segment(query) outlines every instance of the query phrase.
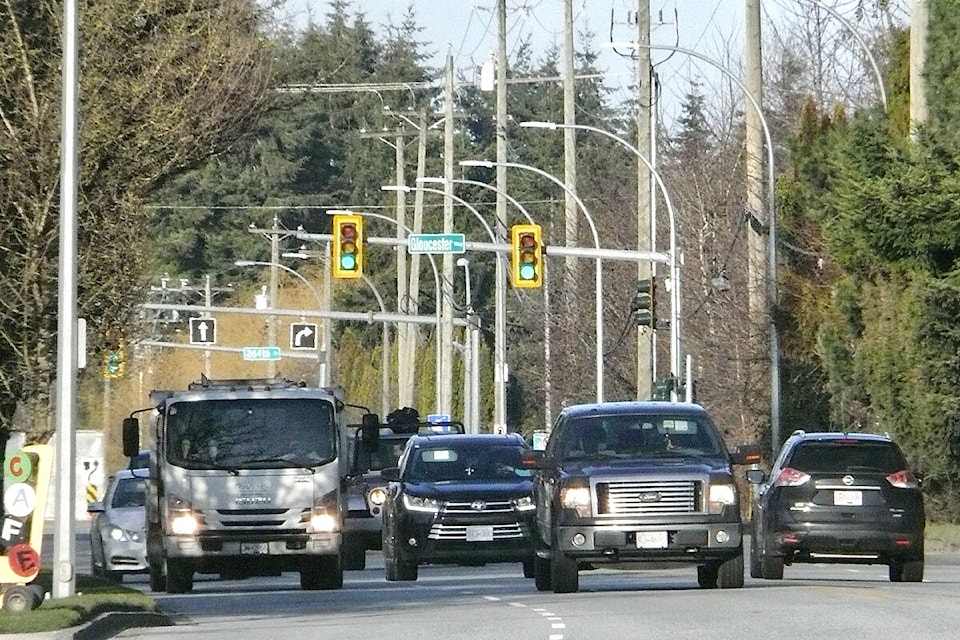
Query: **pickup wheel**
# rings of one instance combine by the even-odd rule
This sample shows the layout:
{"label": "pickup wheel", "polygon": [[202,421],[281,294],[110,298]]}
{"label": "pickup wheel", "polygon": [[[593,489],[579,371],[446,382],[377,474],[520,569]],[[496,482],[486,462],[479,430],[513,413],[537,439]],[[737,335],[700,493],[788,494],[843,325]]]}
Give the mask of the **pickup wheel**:
{"label": "pickup wheel", "polygon": [[743,550],[740,548],[740,552],[734,557],[720,564],[718,568],[717,585],[720,589],[742,588],[744,584],[744,565]]}
{"label": "pickup wheel", "polygon": [[414,562],[400,562],[398,561],[396,565],[396,580],[401,581],[416,581],[418,577],[418,565]]}
{"label": "pickup wheel", "polygon": [[761,552],[760,552],[756,534],[755,533],[751,536],[750,557],[750,561],[749,565],[751,578],[762,578],[761,559]]}
{"label": "pickup wheel", "polygon": [[554,545],[550,561],[551,585],[553,591],[557,593],[570,593],[577,592],[579,587],[578,574],[578,564],[576,559],[568,557],[558,549],[558,545]]}
{"label": "pickup wheel", "polygon": [[186,562],[179,560],[165,559],[166,589],[167,592],[176,594],[192,592],[194,574],[193,567]]}
{"label": "pickup wheel", "polygon": [[551,565],[550,558],[544,558],[537,556],[534,560],[534,573],[535,585],[538,591],[548,591],[552,588]]}

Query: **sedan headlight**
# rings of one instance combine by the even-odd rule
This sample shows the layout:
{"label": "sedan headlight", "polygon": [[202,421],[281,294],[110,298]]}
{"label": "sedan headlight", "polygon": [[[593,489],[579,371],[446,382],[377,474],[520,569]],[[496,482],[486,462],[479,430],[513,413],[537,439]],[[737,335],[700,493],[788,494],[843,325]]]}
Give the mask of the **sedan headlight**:
{"label": "sedan headlight", "polygon": [[725,507],[736,504],[737,498],[736,489],[733,484],[711,484],[709,488],[709,513],[714,514],[720,514]]}
{"label": "sedan headlight", "polygon": [[117,542],[124,542],[128,541],[128,537],[124,529],[115,525],[110,525],[108,534],[109,538]]}
{"label": "sedan headlight", "polygon": [[519,511],[529,511],[534,510],[536,506],[531,496],[522,496],[524,497],[517,498],[513,500],[514,507]]}
{"label": "sedan headlight", "polygon": [[435,514],[439,511],[440,504],[438,500],[431,498],[412,496],[407,494],[403,494],[403,504],[406,509],[412,511],[425,512]]}

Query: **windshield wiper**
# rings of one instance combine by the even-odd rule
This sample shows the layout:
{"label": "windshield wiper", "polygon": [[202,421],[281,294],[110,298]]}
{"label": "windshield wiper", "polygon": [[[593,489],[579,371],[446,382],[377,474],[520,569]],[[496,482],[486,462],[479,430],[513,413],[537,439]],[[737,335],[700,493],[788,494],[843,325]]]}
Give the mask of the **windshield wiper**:
{"label": "windshield wiper", "polygon": [[278,464],[282,467],[287,468],[297,468],[309,471],[312,475],[317,471],[307,463],[301,460],[293,460],[283,457],[266,457],[264,458],[254,459],[245,461],[243,465],[273,463]]}

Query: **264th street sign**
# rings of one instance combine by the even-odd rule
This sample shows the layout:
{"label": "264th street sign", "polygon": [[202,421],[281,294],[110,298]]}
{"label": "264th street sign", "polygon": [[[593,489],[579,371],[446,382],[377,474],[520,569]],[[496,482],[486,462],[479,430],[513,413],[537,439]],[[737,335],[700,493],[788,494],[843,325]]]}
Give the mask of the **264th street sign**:
{"label": "264th street sign", "polygon": [[277,347],[243,347],[243,359],[250,361],[264,361],[281,360],[281,350]]}
{"label": "264th street sign", "polygon": [[412,234],[407,237],[408,253],[413,254],[442,253],[465,253],[465,234],[455,233],[451,234]]}

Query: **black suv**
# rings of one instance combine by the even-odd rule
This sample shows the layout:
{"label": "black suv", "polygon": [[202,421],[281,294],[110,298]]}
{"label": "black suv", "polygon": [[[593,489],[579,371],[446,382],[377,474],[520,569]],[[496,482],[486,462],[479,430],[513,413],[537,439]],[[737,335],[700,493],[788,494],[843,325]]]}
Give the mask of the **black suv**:
{"label": "black suv", "polygon": [[888,564],[890,581],[920,582],[923,578],[925,513],[919,478],[909,468],[900,448],[889,436],[858,433],[807,433],[797,430],[784,444],[769,475],[757,470],[748,471],[747,480],[758,485],[753,505],[750,574],[754,578],[782,579],[785,566],[797,562],[814,563]]}
{"label": "black suv", "polygon": [[526,577],[533,577],[534,544],[533,539],[534,504],[532,497],[532,471],[525,466],[526,443],[518,433],[502,435],[416,435],[409,440],[397,467],[382,470],[382,477],[390,481],[383,509],[383,532],[382,545],[387,581],[412,581],[418,578],[418,566],[422,564],[446,564],[477,565],[500,562],[521,562]]}

